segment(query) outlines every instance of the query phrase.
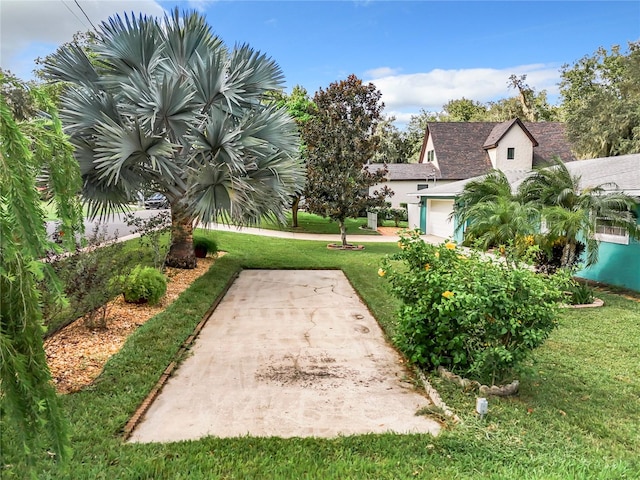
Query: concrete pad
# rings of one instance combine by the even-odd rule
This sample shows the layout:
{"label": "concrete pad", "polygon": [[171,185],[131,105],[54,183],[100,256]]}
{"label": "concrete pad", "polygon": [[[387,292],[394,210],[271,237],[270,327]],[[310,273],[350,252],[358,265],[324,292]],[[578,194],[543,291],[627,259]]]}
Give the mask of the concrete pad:
{"label": "concrete pad", "polygon": [[234,283],[201,331],[193,346],[192,353],[169,380],[130,437],[131,442],[166,442],[200,438],[205,436],[230,437],[244,436],[319,437],[386,432],[438,434],[440,425],[432,419],[415,415],[417,410],[431,404],[426,396],[414,388],[397,352],[386,343],[380,328],[341,271],[245,270]]}

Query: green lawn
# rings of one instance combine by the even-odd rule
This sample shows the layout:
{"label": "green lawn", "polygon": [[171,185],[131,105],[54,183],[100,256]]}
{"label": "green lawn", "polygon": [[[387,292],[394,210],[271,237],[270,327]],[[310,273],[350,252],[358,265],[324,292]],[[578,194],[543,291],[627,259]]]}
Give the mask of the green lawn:
{"label": "green lawn", "polygon": [[[433,377],[433,383],[463,421],[461,425],[449,425],[436,439],[428,435],[363,435],[335,439],[267,438],[208,439],[160,445],[126,445],[121,438],[123,426],[166,368],[180,346],[233,275],[243,268],[342,268],[387,333],[393,334],[395,301],[386,294],[385,281],[376,275],[380,257],[396,250],[396,244],[369,244],[360,252],[328,251],[325,243],[265,238],[218,231],[215,235],[221,249],[229,252],[165,311],[141,327],[111,360],[95,384],[81,392],[63,397],[64,409],[71,422],[74,454],[66,467],[44,459],[36,467],[34,478],[105,479],[395,479],[419,478],[430,479],[474,478],[505,479],[638,479],[640,464],[640,303],[616,295],[602,294],[607,306],[590,310],[566,310],[559,327],[544,346],[535,353],[521,379],[521,395],[508,399],[489,399],[489,415],[482,422],[474,416],[475,397]],[[2,478],[26,478],[8,434],[0,437],[7,467],[2,471]]]}
{"label": "green lawn", "polygon": [[[298,211],[298,227],[292,228],[292,217],[290,212],[286,213],[287,223],[285,226],[279,224],[273,221],[266,220],[261,223],[260,227],[265,229],[286,231],[300,233],[325,234],[340,234],[338,223],[314,214],[309,213],[302,211]],[[367,218],[346,219],[347,235],[379,235],[376,231],[360,228],[367,225]],[[394,222],[389,220],[384,223],[385,226],[394,226]],[[401,222],[400,227],[407,227],[407,222]]]}

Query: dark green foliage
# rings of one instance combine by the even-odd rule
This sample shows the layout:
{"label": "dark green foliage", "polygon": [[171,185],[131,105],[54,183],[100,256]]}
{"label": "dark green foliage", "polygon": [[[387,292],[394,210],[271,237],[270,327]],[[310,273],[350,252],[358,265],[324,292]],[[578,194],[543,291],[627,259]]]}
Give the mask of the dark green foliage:
{"label": "dark green foliage", "polygon": [[138,265],[125,277],[122,280],[122,288],[125,301],[131,303],[148,303],[151,305],[157,304],[162,297],[166,293],[167,285],[166,277],[157,269],[150,267],[143,267]]}
{"label": "dark green foliage", "polygon": [[365,85],[354,75],[350,75],[346,80],[332,83],[326,90],[320,89],[313,98],[318,112],[303,126],[303,138],[307,148],[307,178],[306,201],[308,211],[336,221],[340,226],[343,245],[347,245],[344,223],[346,218],[354,218],[369,207],[384,205],[385,198],[393,193],[386,186],[369,195],[368,188],[385,180],[386,169],[382,169],[372,172],[364,167],[376,150],[375,132],[383,106],[380,100],[381,94],[372,83]]}
{"label": "dark green foliage", "polygon": [[563,98],[562,105],[567,127],[567,134],[580,158],[593,158],[636,153],[640,151],[640,66],[640,42],[630,42],[626,53],[618,46],[613,46],[610,51],[601,47],[591,56],[587,55],[572,65],[563,65],[561,72],[560,92]]}
{"label": "dark green foliage", "polygon": [[534,349],[543,343],[557,324],[558,305],[562,298],[563,277],[548,277],[533,273],[528,268],[517,268],[506,262],[483,258],[474,253],[464,253],[451,242],[437,246],[425,244],[415,232],[401,237],[399,244],[401,251],[384,261],[379,274],[389,279],[392,293],[403,302],[399,315],[399,324],[396,342],[412,361],[428,370],[441,366],[473,379],[491,383],[508,380],[513,371]]}
{"label": "dark green foliage", "polygon": [[196,256],[199,251],[203,252],[205,256],[209,253],[216,253],[218,250],[217,244],[215,240],[210,233],[194,233],[193,240],[194,250],[196,250]]}
{"label": "dark green foliage", "polygon": [[589,304],[594,301],[594,289],[590,286],[585,283],[574,281],[569,285],[569,291],[571,295],[571,299],[570,303],[573,305],[578,305]]}
{"label": "dark green foliage", "polygon": [[86,250],[73,252],[66,257],[55,260],[51,264],[56,274],[61,281],[67,302],[63,305],[57,304],[48,292],[48,282],[42,282],[40,288],[43,296],[44,320],[49,331],[54,331],[81,317],[88,328],[106,328],[109,305],[108,301],[120,293],[120,288],[114,280],[130,270],[129,266],[134,255],[131,251],[126,252],[123,243],[115,242],[105,247],[98,247],[107,241],[106,225],[96,223],[92,232],[86,240],[87,244]]}
{"label": "dark green foliage", "polygon": [[[0,95],[0,339],[0,438],[8,428],[15,432],[14,445],[21,454],[20,461],[33,460],[49,448],[62,459],[67,456],[69,443],[65,421],[59,409],[58,402],[50,377],[42,342],[42,315],[37,282],[47,280],[51,292],[61,301],[59,282],[49,265],[39,261],[50,246],[46,236],[44,217],[35,178],[44,171],[45,191],[50,193],[59,210],[63,224],[68,226],[69,237],[73,239],[79,216],[74,196],[79,186],[79,172],[70,154],[71,148],[64,136],[55,110],[45,96],[33,91],[42,108],[46,109],[50,117],[16,122],[4,97]],[[0,73],[0,85],[5,86],[5,76]],[[4,458],[4,448],[0,453]]]}

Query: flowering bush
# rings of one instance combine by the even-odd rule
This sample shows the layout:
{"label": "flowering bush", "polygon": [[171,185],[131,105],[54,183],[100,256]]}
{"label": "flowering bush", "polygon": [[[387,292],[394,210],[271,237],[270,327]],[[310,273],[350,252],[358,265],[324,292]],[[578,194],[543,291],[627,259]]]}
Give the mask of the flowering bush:
{"label": "flowering bush", "polygon": [[437,246],[426,244],[420,239],[418,231],[401,235],[399,252],[384,259],[379,274],[389,281],[392,293],[404,302],[399,313],[399,326],[395,341],[412,361],[423,367],[434,368],[440,365],[474,379],[492,383],[505,380],[515,366],[534,348],[541,345],[555,326],[563,289],[568,279],[560,274],[549,276],[537,274],[530,270],[493,257],[464,252],[451,241]]}

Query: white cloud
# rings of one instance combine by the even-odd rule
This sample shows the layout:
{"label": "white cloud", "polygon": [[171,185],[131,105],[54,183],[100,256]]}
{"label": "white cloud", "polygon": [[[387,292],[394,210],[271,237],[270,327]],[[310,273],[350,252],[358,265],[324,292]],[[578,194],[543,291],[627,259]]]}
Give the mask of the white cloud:
{"label": "white cloud", "polygon": [[436,112],[442,110],[442,106],[450,100],[463,98],[486,102],[514,96],[516,92],[508,87],[508,79],[511,74],[521,75],[527,74],[526,83],[537,91],[546,90],[552,100],[558,93],[557,84],[560,78],[559,68],[553,65],[533,64],[509,67],[501,69],[481,68],[448,70],[436,69],[429,72],[399,75],[394,74],[378,77],[375,73],[386,68],[370,70],[366,74],[381,92],[387,115],[396,115],[398,123],[406,123],[412,114],[416,114],[422,109]]}
{"label": "white cloud", "polygon": [[374,79],[394,76],[400,72],[400,69],[395,69],[388,67],[381,67],[379,68],[369,70],[364,74],[369,78]]}
{"label": "white cloud", "polygon": [[[29,78],[35,65],[32,61],[38,56],[44,56],[54,51],[59,45],[72,39],[74,32],[91,30],[91,25],[73,0],[2,0],[0,7],[1,44],[0,61],[2,68],[9,69],[21,78]],[[80,5],[93,24],[97,26],[103,21],[116,14],[130,13],[160,16],[164,14],[163,8],[153,0],[78,0]]]}

